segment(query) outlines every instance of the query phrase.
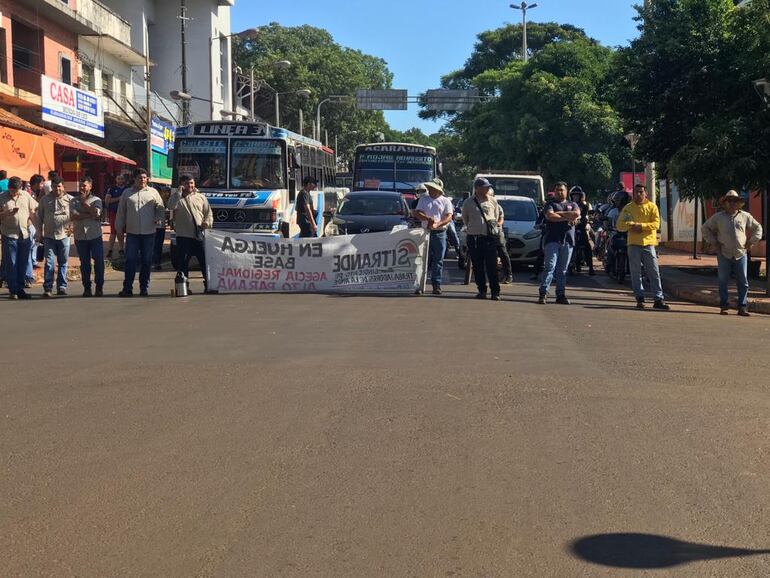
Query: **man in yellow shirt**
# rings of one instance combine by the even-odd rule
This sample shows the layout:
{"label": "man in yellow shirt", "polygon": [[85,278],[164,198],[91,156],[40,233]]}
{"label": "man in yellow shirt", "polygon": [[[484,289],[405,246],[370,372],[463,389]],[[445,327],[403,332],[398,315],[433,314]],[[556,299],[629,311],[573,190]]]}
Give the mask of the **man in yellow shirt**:
{"label": "man in yellow shirt", "polygon": [[654,309],[665,310],[670,310],[664,299],[656,251],[657,242],[657,232],[660,226],[660,216],[657,206],[648,200],[646,188],[644,184],[636,184],[633,191],[632,201],[621,210],[616,226],[618,231],[628,233],[628,254],[632,285],[637,301],[637,308],[645,309],[645,293],[641,268],[643,263],[654,294]]}

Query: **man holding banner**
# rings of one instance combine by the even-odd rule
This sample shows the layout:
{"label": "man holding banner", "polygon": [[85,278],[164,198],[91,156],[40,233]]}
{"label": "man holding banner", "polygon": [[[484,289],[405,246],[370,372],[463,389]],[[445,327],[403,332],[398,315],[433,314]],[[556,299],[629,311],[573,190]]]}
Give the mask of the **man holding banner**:
{"label": "man holding banner", "polygon": [[422,221],[423,227],[430,233],[429,256],[428,264],[431,274],[432,293],[437,296],[442,294],[441,286],[443,269],[443,260],[447,244],[447,228],[452,219],[454,209],[450,200],[444,195],[443,184],[437,179],[424,183],[428,191],[427,195],[421,196],[413,213],[414,217]]}
{"label": "man holding banner", "polygon": [[197,189],[194,178],[189,175],[181,175],[180,180],[180,189],[172,194],[168,203],[169,208],[172,212],[172,219],[173,227],[176,233],[176,240],[179,258],[179,271],[186,277],[189,291],[189,259],[194,256],[199,262],[204,279],[204,291],[207,290],[205,253],[204,246],[203,232],[211,227],[213,223],[213,217],[207,198]]}

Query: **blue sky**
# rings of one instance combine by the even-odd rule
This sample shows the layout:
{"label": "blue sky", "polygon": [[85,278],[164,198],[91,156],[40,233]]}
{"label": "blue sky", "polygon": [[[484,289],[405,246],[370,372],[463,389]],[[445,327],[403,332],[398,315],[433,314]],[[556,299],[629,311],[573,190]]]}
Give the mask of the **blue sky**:
{"label": "blue sky", "polygon": [[[394,88],[407,89],[410,95],[416,95],[430,88],[439,88],[441,76],[462,66],[472,50],[478,33],[512,22],[521,22],[521,12],[509,8],[511,1],[501,0],[322,0],[288,0],[237,0],[233,12],[232,30],[237,31],[275,21],[285,26],[308,24],[328,30],[338,43],[385,59],[394,75]],[[624,45],[637,34],[633,0],[538,0],[538,7],[527,14],[529,20],[569,23],[581,27],[591,36],[608,45]],[[417,105],[410,105],[409,111],[393,111],[385,114],[393,127],[402,130],[417,126],[430,133],[438,129],[438,124],[419,119]]]}

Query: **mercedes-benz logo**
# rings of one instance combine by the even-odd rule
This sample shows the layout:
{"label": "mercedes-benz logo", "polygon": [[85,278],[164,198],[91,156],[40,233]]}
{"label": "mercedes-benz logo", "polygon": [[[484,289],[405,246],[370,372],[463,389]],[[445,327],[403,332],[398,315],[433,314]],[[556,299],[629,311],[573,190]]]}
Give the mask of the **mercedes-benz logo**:
{"label": "mercedes-benz logo", "polygon": [[216,219],[219,221],[226,221],[228,218],[229,214],[227,210],[220,210],[216,212]]}
{"label": "mercedes-benz logo", "polygon": [[362,233],[369,233],[370,231],[370,229],[366,228],[361,228],[360,231]]}
{"label": "mercedes-benz logo", "polygon": [[243,223],[246,219],[246,215],[245,211],[240,210],[236,212],[234,216],[234,220],[239,223]]}

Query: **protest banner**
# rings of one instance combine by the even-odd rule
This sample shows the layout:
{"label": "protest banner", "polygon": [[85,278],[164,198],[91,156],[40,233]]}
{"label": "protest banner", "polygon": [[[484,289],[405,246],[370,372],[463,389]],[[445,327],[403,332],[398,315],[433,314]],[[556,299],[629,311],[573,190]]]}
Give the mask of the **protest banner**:
{"label": "protest banner", "polygon": [[291,239],[274,238],[256,234],[246,234],[212,230],[206,232],[205,244],[208,286],[210,290],[225,293],[313,292],[326,293],[388,293],[393,292],[412,293],[424,287],[428,250],[429,236],[423,229],[404,229],[390,232],[321,238]]}

